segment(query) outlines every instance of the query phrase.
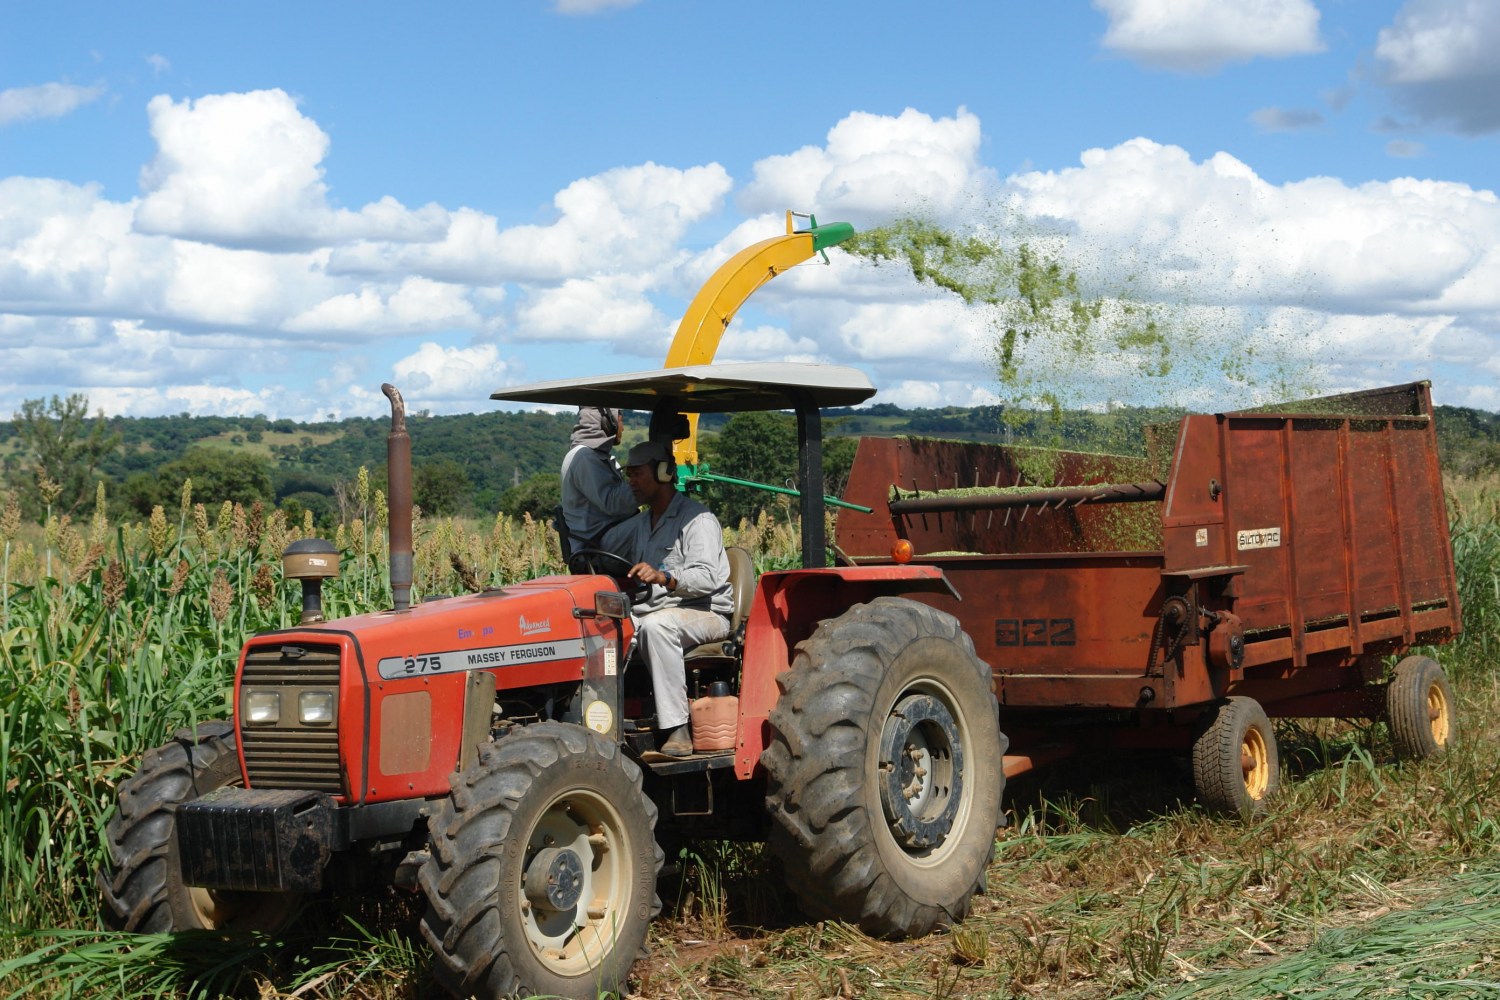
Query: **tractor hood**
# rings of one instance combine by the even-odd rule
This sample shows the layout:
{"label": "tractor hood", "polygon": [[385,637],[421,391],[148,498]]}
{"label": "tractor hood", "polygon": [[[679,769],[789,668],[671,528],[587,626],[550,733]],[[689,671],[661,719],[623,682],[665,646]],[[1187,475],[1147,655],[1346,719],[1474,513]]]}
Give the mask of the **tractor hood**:
{"label": "tractor hood", "polygon": [[[595,593],[617,589],[608,576],[548,576],[484,592],[424,602],[404,611],[379,611],[331,621],[304,631],[327,631],[347,634],[359,648],[369,680],[390,680],[501,667],[536,667],[567,662],[564,676],[577,678],[577,662],[583,655],[584,620],[574,615],[575,609],[593,609]],[[509,686],[503,673],[497,678],[502,689]],[[533,684],[539,679],[532,675],[526,681]]]}
{"label": "tractor hood", "polygon": [[[403,611],[381,611],[254,636],[243,648],[236,690],[235,717],[246,787],[320,791],[359,803],[445,794],[449,776],[488,734],[495,704],[504,703],[514,716],[537,711],[538,699],[564,698],[578,711],[615,680],[631,630],[630,621],[594,616],[596,594],[617,589],[608,575],[546,577],[495,590],[426,602]],[[597,709],[592,724],[600,733],[615,735],[616,716],[601,717]]]}

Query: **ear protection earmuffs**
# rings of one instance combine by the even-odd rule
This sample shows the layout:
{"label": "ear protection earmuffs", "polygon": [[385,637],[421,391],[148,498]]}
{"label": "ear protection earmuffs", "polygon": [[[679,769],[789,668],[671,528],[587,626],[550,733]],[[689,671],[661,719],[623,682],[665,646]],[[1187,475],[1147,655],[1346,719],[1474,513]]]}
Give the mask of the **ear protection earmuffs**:
{"label": "ear protection earmuffs", "polygon": [[601,407],[601,429],[606,436],[617,437],[620,429],[620,410],[608,407]]}
{"label": "ear protection earmuffs", "polygon": [[654,464],[656,482],[664,483],[670,483],[675,480],[676,466],[674,461],[662,461]]}

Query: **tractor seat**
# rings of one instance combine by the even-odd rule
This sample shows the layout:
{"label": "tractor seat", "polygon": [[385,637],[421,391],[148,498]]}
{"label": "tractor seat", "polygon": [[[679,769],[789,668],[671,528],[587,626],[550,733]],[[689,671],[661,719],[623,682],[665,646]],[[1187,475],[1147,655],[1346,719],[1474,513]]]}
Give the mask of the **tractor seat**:
{"label": "tractor seat", "polygon": [[729,635],[724,639],[698,645],[687,651],[684,656],[685,664],[692,669],[696,660],[737,659],[740,653],[745,627],[755,590],[756,576],[753,560],[747,550],[738,546],[728,546],[725,550],[729,566],[729,578],[733,603]]}

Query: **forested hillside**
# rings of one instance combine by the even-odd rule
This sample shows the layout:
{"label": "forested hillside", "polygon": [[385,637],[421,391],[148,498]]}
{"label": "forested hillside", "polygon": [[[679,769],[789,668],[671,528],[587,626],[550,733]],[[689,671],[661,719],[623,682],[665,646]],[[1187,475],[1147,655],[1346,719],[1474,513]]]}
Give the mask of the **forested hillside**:
{"label": "forested hillside", "polygon": [[[277,503],[299,517],[305,507],[322,522],[347,518],[359,468],[368,468],[374,488],[383,488],[388,418],[360,418],[310,423],[252,417],[105,418],[88,415],[86,399],[29,401],[13,420],[0,422],[0,488],[15,492],[32,513],[48,502],[36,475],[40,467],[54,487],[54,510],[79,510],[94,503],[98,481],[104,482],[110,507],[117,515],[144,516],[156,505],[176,505],[183,480],[191,477],[199,500]],[[556,503],[556,470],[566,449],[573,415],[499,412],[437,417],[420,412],[407,416],[413,449],[416,502],[435,515],[543,512]],[[824,467],[832,490],[840,489],[858,436],[911,434],[1117,452],[1139,452],[1145,425],[1174,420],[1179,411],[1125,408],[1109,413],[1005,414],[1000,407],[909,409],[879,403],[866,408],[829,410],[824,427],[830,438]],[[795,474],[795,435],[789,415],[746,414],[730,418],[709,414],[702,423],[702,453],[717,471],[781,485]],[[1500,415],[1466,408],[1438,407],[1438,432],[1444,467],[1451,473],[1472,477],[1500,471]],[[727,489],[714,499],[730,519],[753,514],[760,496],[742,497]],[[627,425],[627,445],[644,434],[643,418]]]}

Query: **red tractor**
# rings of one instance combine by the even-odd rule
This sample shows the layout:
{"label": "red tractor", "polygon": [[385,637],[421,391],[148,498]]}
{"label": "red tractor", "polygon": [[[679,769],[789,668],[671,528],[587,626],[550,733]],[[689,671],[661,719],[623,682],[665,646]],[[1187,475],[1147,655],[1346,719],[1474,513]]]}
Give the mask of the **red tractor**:
{"label": "red tractor", "polygon": [[304,615],[299,627],[250,637],[240,654],[231,721],[208,723],[147,754],[138,774],[124,784],[107,834],[113,866],[101,877],[107,923],[135,931],[280,927],[304,894],[323,892],[336,865],[385,872],[427,897],[421,931],[436,955],[436,978],[455,995],[487,998],[532,993],[588,998],[621,989],[655,915],[662,848],[701,837],[767,839],[809,915],[851,921],[878,937],[916,936],[964,917],[984,878],[1000,816],[1005,749],[992,675],[957,618],[911,596],[954,596],[940,567],[911,564],[826,567],[819,408],[859,403],[874,394],[867,377],[852,369],[789,364],[687,367],[510,389],[496,398],[650,410],[669,396],[687,413],[795,409],[799,423],[803,568],[756,577],[746,553],[730,550],[736,607],[731,638],[689,653],[690,694],[729,690],[739,698],[732,748],[653,761],[650,673],[634,661],[625,568],[589,551],[574,553],[571,573],[411,606],[410,462],[401,400],[391,389],[392,609],[333,621],[322,620],[318,585],[337,571],[337,556],[325,542],[299,541],[286,553],[287,574],[304,582]]}

